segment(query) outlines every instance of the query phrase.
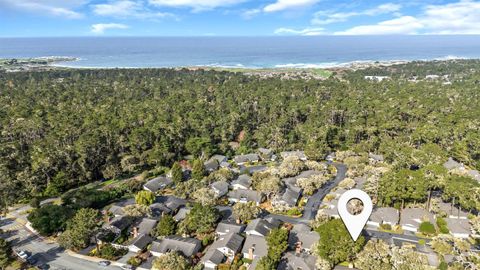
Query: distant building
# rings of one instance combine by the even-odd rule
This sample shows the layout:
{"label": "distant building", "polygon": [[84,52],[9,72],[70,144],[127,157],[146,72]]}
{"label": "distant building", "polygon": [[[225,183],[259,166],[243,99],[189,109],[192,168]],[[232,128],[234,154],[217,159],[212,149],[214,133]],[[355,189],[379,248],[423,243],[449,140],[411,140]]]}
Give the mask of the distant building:
{"label": "distant building", "polygon": [[364,79],[367,80],[377,82],[381,82],[385,80],[389,80],[392,78],[388,76],[364,76]]}
{"label": "distant building", "polygon": [[218,181],[211,184],[211,186],[212,190],[214,191],[217,198],[221,197],[227,194],[229,189],[229,185],[227,182],[223,181]]}
{"label": "distant building", "polygon": [[239,155],[234,157],[234,161],[238,166],[243,165],[249,163],[254,163],[259,161],[260,159],[258,155],[256,154],[248,154],[244,155]]}
{"label": "distant building", "polygon": [[286,252],[288,253],[285,253],[277,269],[278,270],[316,270],[316,257],[307,253]]}
{"label": "distant building", "polygon": [[320,235],[316,232],[311,230],[311,228],[307,225],[299,223],[301,224],[296,224],[290,232],[288,240],[288,244],[291,249],[300,251],[301,252],[311,252],[312,246],[320,240]]}
{"label": "distant building", "polygon": [[245,190],[250,189],[252,183],[251,182],[251,177],[248,175],[245,174],[241,175],[235,180],[231,182],[232,189],[235,190],[239,189],[243,189]]}
{"label": "distant building", "polygon": [[152,243],[153,239],[150,235],[146,234],[140,234],[131,241],[128,245],[129,252],[130,251],[136,253],[137,253],[146,249],[149,244]]}
{"label": "distant building", "polygon": [[173,181],[171,178],[161,176],[148,181],[143,187],[144,189],[152,192],[155,193],[160,190],[163,189],[174,182]]}
{"label": "distant building", "polygon": [[383,162],[384,160],[384,156],[379,154],[377,154],[369,153],[369,158],[370,162],[377,163]]}
{"label": "distant building", "polygon": [[242,233],[245,229],[245,225],[241,224],[233,223],[235,222],[221,221],[217,226],[215,233],[220,236],[229,234],[230,233]]}
{"label": "distant building", "polygon": [[306,161],[308,159],[304,152],[305,151],[284,151],[286,152],[281,152],[280,155],[283,158],[281,159],[285,159],[289,157],[296,157],[301,160]]}
{"label": "distant building", "polygon": [[211,160],[204,162],[204,167],[206,172],[211,173],[219,169],[220,166],[218,161],[214,159],[211,159]]}
{"label": "distant building", "polygon": [[296,206],[299,199],[301,195],[301,190],[302,189],[293,187],[294,188],[288,187],[287,187],[284,192],[280,195],[275,196],[275,197],[272,201],[272,206],[277,207],[291,208]]}
{"label": "distant building", "polygon": [[398,224],[399,220],[399,213],[397,209],[390,207],[378,207],[380,208],[375,208],[370,216],[369,220],[366,224],[377,227],[383,224],[387,224],[393,226]]}
{"label": "distant building", "polygon": [[151,251],[152,255],[157,257],[165,254],[172,251],[177,251],[181,253],[186,257],[191,257],[200,251],[201,247],[201,243],[198,239],[192,238],[185,238],[177,236],[168,236],[163,239],[154,241],[152,244]]}
{"label": "distant building", "polygon": [[280,225],[278,222],[265,219],[258,218],[253,220],[246,226],[245,233],[248,235],[266,236],[272,230],[276,228]]}
{"label": "distant building", "polygon": [[248,190],[238,189],[236,190],[230,191],[228,194],[228,201],[232,203],[238,203],[236,202],[245,203],[252,201],[255,202],[256,206],[263,202],[264,198],[263,194],[260,192],[252,190]]}

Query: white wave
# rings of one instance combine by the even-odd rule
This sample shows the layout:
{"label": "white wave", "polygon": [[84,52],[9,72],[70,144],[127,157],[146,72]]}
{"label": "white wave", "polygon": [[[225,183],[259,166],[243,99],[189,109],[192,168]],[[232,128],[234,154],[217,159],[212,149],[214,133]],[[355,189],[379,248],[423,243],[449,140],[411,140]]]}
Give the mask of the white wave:
{"label": "white wave", "polygon": [[307,68],[324,68],[335,67],[341,64],[337,62],[328,62],[326,63],[315,64],[313,63],[296,63],[282,64],[278,64],[273,67],[276,68],[294,68],[298,69]]}

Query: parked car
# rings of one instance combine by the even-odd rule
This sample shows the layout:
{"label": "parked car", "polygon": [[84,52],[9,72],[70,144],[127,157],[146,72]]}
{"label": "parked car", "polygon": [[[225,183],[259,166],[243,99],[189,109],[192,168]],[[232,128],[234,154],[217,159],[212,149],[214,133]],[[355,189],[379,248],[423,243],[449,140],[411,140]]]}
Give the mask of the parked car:
{"label": "parked car", "polygon": [[21,250],[16,252],[17,256],[24,260],[28,259],[29,257],[29,253],[28,255],[27,251]]}
{"label": "parked car", "polygon": [[108,261],[101,261],[97,263],[99,264],[98,265],[105,267],[110,265],[110,262]]}
{"label": "parked car", "polygon": [[130,265],[122,265],[120,268],[124,270],[133,270],[136,268],[134,266]]}
{"label": "parked car", "polygon": [[32,265],[36,264],[37,263],[37,259],[36,259],[32,257],[31,257],[27,259],[27,262]]}

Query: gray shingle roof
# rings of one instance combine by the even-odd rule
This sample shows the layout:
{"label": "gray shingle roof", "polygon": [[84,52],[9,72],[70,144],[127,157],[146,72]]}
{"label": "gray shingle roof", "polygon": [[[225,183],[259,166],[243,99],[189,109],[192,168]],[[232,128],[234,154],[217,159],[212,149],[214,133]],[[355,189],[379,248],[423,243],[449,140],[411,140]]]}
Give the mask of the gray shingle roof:
{"label": "gray shingle roof", "polygon": [[142,250],[146,248],[153,240],[154,239],[147,234],[141,234],[135,238],[131,241],[130,245],[134,246]]}
{"label": "gray shingle roof", "polygon": [[176,215],[175,214],[174,218],[176,221],[180,221],[186,218],[186,215],[190,212],[190,208],[185,207],[181,207],[183,208],[180,208]]}
{"label": "gray shingle roof", "polygon": [[114,218],[110,221],[110,222],[109,226],[114,227],[122,231],[126,229],[131,225],[133,224],[133,218],[125,216],[119,216]]}
{"label": "gray shingle roof", "polygon": [[259,156],[256,154],[248,154],[244,155],[239,155],[234,157],[234,162],[238,164],[251,162],[255,162],[259,161]]}
{"label": "gray shingle roof", "polygon": [[257,203],[261,203],[263,201],[263,197],[262,193],[252,190],[244,190],[238,189],[240,190],[235,190],[231,191],[228,193],[228,197],[231,198],[235,199],[239,201],[253,201]]}
{"label": "gray shingle roof", "polygon": [[161,176],[148,181],[145,185],[144,183],[144,188],[149,190],[153,192],[155,192],[159,190],[164,188],[174,182],[173,181],[171,178],[169,178]]}
{"label": "gray shingle roof", "polygon": [[249,249],[252,248],[254,249],[253,254],[259,257],[267,256],[267,252],[268,248],[267,243],[265,237],[261,236],[253,235],[247,235],[242,249],[242,253],[249,253]]}
{"label": "gray shingle roof", "polygon": [[405,208],[407,209],[403,209],[401,213],[400,224],[404,226],[405,225],[409,225],[417,227],[423,222],[421,221],[426,217],[432,224],[434,221],[433,215],[424,209],[418,208]]}
{"label": "gray shingle roof", "polygon": [[264,219],[257,218],[257,219],[252,220],[247,226],[245,230],[248,235],[250,231],[254,231],[264,236],[266,236],[272,229],[277,228],[276,224],[272,224],[272,223]]}
{"label": "gray shingle roof", "polygon": [[150,219],[146,218],[143,218],[141,222],[138,225],[138,233],[141,234],[150,234],[150,233],[155,227],[157,223],[157,220]]}
{"label": "gray shingle roof", "polygon": [[382,162],[384,161],[384,156],[380,154],[369,153],[369,158],[375,161]]}
{"label": "gray shingle roof", "polygon": [[163,213],[168,214],[172,212],[173,211],[162,203],[155,203],[151,205],[150,204],[150,208],[152,212],[152,215],[157,218],[162,216]]}
{"label": "gray shingle roof", "polygon": [[227,182],[223,181],[218,181],[211,184],[211,186],[212,188],[217,190],[221,192],[224,191],[228,191],[229,185]]}
{"label": "gray shingle roof", "polygon": [[224,234],[233,233],[241,233],[245,229],[245,225],[241,224],[232,223],[227,221],[223,221],[218,224],[216,229],[216,233]]}
{"label": "gray shingle roof", "polygon": [[152,245],[151,251],[160,253],[164,254],[170,251],[177,251],[182,252],[184,256],[189,257],[193,256],[195,254],[199,251],[201,247],[201,243],[199,240],[192,238],[185,238],[177,236],[168,236],[161,240],[154,241]]}
{"label": "gray shingle roof", "polygon": [[222,263],[224,261],[225,257],[223,253],[222,253],[216,249],[210,248],[203,257],[202,256],[201,262],[205,263],[205,262],[209,261],[217,265]]}
{"label": "gray shingle roof", "polygon": [[293,252],[288,252],[283,256],[284,260],[282,260],[277,269],[280,270],[313,270],[317,269],[316,266],[316,258],[315,256],[304,253],[296,254]]}
{"label": "gray shingle roof", "polygon": [[212,160],[216,160],[218,163],[227,162],[228,158],[226,156],[222,155],[221,155],[215,154],[217,155],[213,155],[209,160],[211,161]]}
{"label": "gray shingle roof", "polygon": [[301,195],[300,190],[297,189],[295,190],[291,188],[286,188],[284,192],[278,199],[279,202],[283,202],[287,204],[288,206],[293,207],[296,205],[298,200],[300,196]]}
{"label": "gray shingle roof", "polygon": [[186,200],[173,196],[159,196],[156,198],[156,202],[158,203],[162,203],[167,207],[173,211],[175,211],[181,207],[186,205]]}
{"label": "gray shingle roof", "polygon": [[247,189],[250,188],[251,184],[251,177],[249,175],[243,174],[244,175],[240,175],[236,180],[232,181],[231,185],[237,185],[242,186]]}
{"label": "gray shingle roof", "polygon": [[244,238],[244,237],[236,233],[229,233],[229,234],[222,236],[219,237],[212,245],[212,247],[217,248],[227,247],[228,248],[236,253],[239,252],[243,242]]}
{"label": "gray shingle roof", "polygon": [[302,160],[307,159],[306,155],[305,155],[304,151],[284,151],[286,152],[281,152],[280,154],[283,159],[290,157],[297,157]]}
{"label": "gray shingle roof", "polygon": [[220,166],[218,161],[214,159],[212,160],[206,161],[204,164],[205,170],[209,172],[211,172],[217,170],[219,167]]}
{"label": "gray shingle roof", "polygon": [[390,207],[380,207],[373,209],[373,210],[369,220],[378,223],[383,223],[398,224],[399,219],[399,215],[398,211],[394,208]]}

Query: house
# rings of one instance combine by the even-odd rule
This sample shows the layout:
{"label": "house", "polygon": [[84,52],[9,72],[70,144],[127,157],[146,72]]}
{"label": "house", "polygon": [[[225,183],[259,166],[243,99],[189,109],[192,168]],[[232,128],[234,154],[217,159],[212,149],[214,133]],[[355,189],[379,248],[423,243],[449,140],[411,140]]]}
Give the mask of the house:
{"label": "house", "polygon": [[108,212],[114,215],[115,216],[123,216],[125,213],[123,209],[127,206],[136,204],[135,200],[134,198],[130,198],[132,199],[123,200],[112,204],[108,210]]}
{"label": "house", "polygon": [[245,190],[250,189],[252,183],[251,182],[251,177],[248,175],[245,174],[241,175],[235,180],[231,182],[232,189],[235,190],[239,189],[243,189]]}
{"label": "house", "polygon": [[296,206],[299,199],[301,195],[301,189],[297,188],[289,188],[287,187],[283,193],[283,194],[275,196],[275,197],[272,201],[272,205],[275,207],[282,207],[291,208]]}
{"label": "house", "polygon": [[231,233],[242,233],[245,229],[245,225],[226,221],[221,221],[217,226],[215,233],[220,236],[225,235]]}
{"label": "house", "polygon": [[234,157],[234,161],[238,166],[243,165],[249,163],[254,163],[259,161],[260,159],[258,155],[256,154],[248,154],[244,155],[239,155]]}
{"label": "house", "polygon": [[331,153],[326,156],[326,160],[329,162],[333,162],[335,160],[336,156],[335,152],[333,152]]}
{"label": "house", "polygon": [[220,165],[220,167],[225,168],[230,168],[233,166],[228,162],[221,162]]}
{"label": "house", "polygon": [[126,216],[117,216],[119,217],[114,217],[110,222],[109,224],[105,224],[104,227],[110,230],[116,234],[116,235],[120,235],[122,231],[123,231],[127,229],[133,224],[134,220],[133,218]]}
{"label": "house", "polygon": [[258,205],[263,202],[264,198],[263,193],[252,190],[248,190],[238,189],[236,190],[230,191],[228,194],[228,201],[232,203],[238,203],[236,202],[245,203],[251,201],[255,202],[257,206]]}
{"label": "house", "polygon": [[171,209],[166,206],[162,203],[155,203],[149,206],[149,207],[152,213],[152,217],[156,219],[160,219],[163,215],[168,214],[169,214],[173,211]]}
{"label": "house", "polygon": [[177,236],[168,236],[163,239],[154,241],[152,244],[151,251],[152,255],[157,257],[167,253],[171,251],[178,251],[182,253],[187,258],[192,256],[199,252],[201,248],[201,243],[198,239],[192,238],[185,238]]}
{"label": "house", "polygon": [[173,183],[173,181],[172,179],[167,177],[161,176],[148,181],[143,187],[144,189],[150,191],[154,193],[164,188]]}
{"label": "house", "polygon": [[305,155],[304,151],[284,151],[286,152],[281,152],[280,154],[283,160],[289,157],[296,157],[301,160],[306,161],[307,159],[306,155]]}
{"label": "house", "polygon": [[212,160],[211,160],[204,162],[204,167],[206,172],[210,173],[217,170],[220,166],[218,161],[214,159]]}
{"label": "house", "polygon": [[280,270],[316,270],[316,257],[312,255],[304,253],[288,252],[284,254],[283,258],[279,264],[277,269]]}
{"label": "house", "polygon": [[268,167],[263,165],[259,165],[255,166],[250,166],[242,168],[240,172],[243,173],[248,173],[252,175],[257,172],[261,172],[267,170]]}
{"label": "house", "polygon": [[456,161],[451,157],[442,165],[448,170],[452,170],[455,169],[464,170],[465,168],[463,164]]}
{"label": "house", "polygon": [[256,235],[247,235],[243,246],[242,253],[244,258],[252,260],[258,259],[262,257],[267,255],[268,246],[265,237]]}
{"label": "house", "polygon": [[156,226],[158,222],[157,220],[147,218],[143,218],[138,225],[134,226],[134,233],[137,234],[145,234],[147,235],[151,233]]}
{"label": "house", "polygon": [[209,248],[209,249],[202,258],[200,262],[200,263],[204,265],[204,269],[212,270],[217,269],[218,265],[222,263],[223,263],[226,258],[223,253],[216,249]]}
{"label": "house", "polygon": [[263,148],[259,148],[258,151],[262,159],[262,160],[269,161],[273,161],[274,154],[272,149]]}
{"label": "house", "polygon": [[308,225],[299,223],[300,224],[296,224],[290,232],[288,240],[288,244],[291,249],[296,250],[303,252],[311,252],[312,246],[320,240],[320,235],[316,232],[311,230],[311,229]]}
{"label": "house", "polygon": [[185,219],[187,214],[190,212],[190,208],[186,207],[181,207],[183,208],[180,208],[175,216],[172,217],[178,222],[181,221]]}
{"label": "house", "polygon": [[217,198],[221,197],[227,194],[228,193],[229,185],[227,182],[223,181],[218,181],[211,184],[211,186],[212,190],[214,191]]}
{"label": "house", "polygon": [[217,154],[213,156],[209,159],[210,161],[215,160],[220,164],[224,162],[228,162],[228,158],[226,156],[222,155],[219,155]]}
{"label": "house", "polygon": [[259,218],[252,220],[247,226],[244,232],[248,235],[266,236],[272,229],[277,228],[278,228],[279,224],[277,221],[269,220]]}
{"label": "house", "polygon": [[457,238],[467,238],[470,236],[471,232],[471,226],[468,219],[447,218],[445,218],[446,223],[451,235]]}
{"label": "house", "polygon": [[173,196],[158,196],[156,199],[156,203],[162,203],[167,207],[173,212],[175,212],[182,207],[186,205],[187,201],[183,199]]}
{"label": "house", "polygon": [[381,82],[385,80],[390,80],[390,77],[388,76],[364,76],[364,79],[367,80],[377,82]]}
{"label": "house", "polygon": [[417,208],[407,208],[402,210],[400,220],[400,224],[403,230],[405,230],[413,232],[417,232],[421,223],[425,221],[428,221],[434,224],[434,216],[426,210],[425,209]]}
{"label": "house", "polygon": [[150,235],[146,234],[140,234],[129,243],[128,247],[129,251],[137,253],[142,251],[146,249],[149,244],[152,243],[153,239]]}
{"label": "house", "polygon": [[390,207],[378,207],[373,210],[371,215],[367,224],[373,226],[378,227],[382,224],[388,224],[392,226],[398,224],[399,218],[399,213],[397,209]]}
{"label": "house", "polygon": [[369,153],[368,155],[370,162],[375,163],[379,163],[384,161],[384,156],[379,154]]}
{"label": "house", "polygon": [[428,80],[436,80],[440,79],[440,76],[438,75],[426,75],[425,79]]}
{"label": "house", "polygon": [[244,239],[244,237],[236,233],[229,233],[229,234],[221,236],[212,244],[211,248],[214,248],[221,252],[230,260],[233,260],[234,256],[239,252],[242,246]]}

